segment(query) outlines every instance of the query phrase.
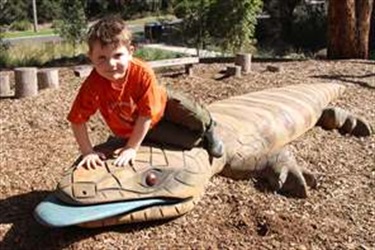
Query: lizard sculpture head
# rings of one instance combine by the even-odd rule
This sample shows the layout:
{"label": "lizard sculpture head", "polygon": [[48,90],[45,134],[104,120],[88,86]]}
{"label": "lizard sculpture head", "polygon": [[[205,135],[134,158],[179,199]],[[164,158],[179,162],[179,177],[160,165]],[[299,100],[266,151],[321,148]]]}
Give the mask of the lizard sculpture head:
{"label": "lizard sculpture head", "polygon": [[[208,155],[205,150],[196,148],[189,151],[173,150],[167,150],[151,147],[140,147],[134,166],[116,167],[113,163],[113,159],[106,160],[105,167],[90,169],[72,167],[65,175],[59,184],[57,194],[60,199],[65,202],[78,205],[99,204],[111,202],[122,202],[140,200],[152,202],[155,198],[165,201],[149,207],[147,203],[137,208],[132,207],[128,216],[123,214],[118,218],[124,222],[133,222],[156,219],[160,219],[179,216],[189,211],[201,197],[208,182],[216,168],[222,168],[226,157],[209,161]],[[98,223],[117,224],[115,218],[105,221],[86,223],[87,227],[94,226]]]}

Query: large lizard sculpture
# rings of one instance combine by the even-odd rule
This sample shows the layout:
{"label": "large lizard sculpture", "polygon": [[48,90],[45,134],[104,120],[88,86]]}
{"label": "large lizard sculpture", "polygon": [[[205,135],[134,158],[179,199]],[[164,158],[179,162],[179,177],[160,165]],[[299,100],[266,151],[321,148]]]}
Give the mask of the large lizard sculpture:
{"label": "large lizard sculpture", "polygon": [[[361,118],[352,115],[341,109],[327,107],[330,101],[342,94],[345,88],[342,84],[301,84],[255,92],[215,102],[208,107],[217,124],[216,130],[225,143],[226,153],[219,159],[211,159],[203,148],[193,148],[189,150],[180,150],[149,146],[143,146],[139,151],[134,165],[121,168],[113,166],[113,159],[106,160],[106,167],[89,170],[73,166],[65,175],[59,184],[55,195],[61,202],[86,209],[93,205],[105,212],[107,204],[118,205],[137,201],[144,203],[135,205],[128,210],[106,215],[90,221],[80,221],[76,224],[85,227],[93,227],[179,217],[193,208],[204,194],[205,188],[211,177],[217,174],[236,179],[259,178],[266,180],[272,189],[299,197],[307,197],[308,187],[316,186],[316,180],[311,172],[299,166],[291,152],[285,146],[316,125],[329,129],[337,129],[343,134],[347,133],[357,136],[369,136],[372,132],[371,126]],[[104,144],[108,152],[112,152],[118,146],[114,140]],[[43,220],[42,208],[36,211],[38,220]]]}

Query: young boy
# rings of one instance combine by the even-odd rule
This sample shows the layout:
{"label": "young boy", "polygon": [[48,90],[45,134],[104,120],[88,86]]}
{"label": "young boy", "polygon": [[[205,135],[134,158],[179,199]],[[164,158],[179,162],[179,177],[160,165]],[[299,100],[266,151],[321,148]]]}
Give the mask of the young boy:
{"label": "young boy", "polygon": [[116,150],[115,154],[118,155],[114,162],[115,166],[123,166],[133,162],[136,156],[136,152],[144,140],[164,144],[168,144],[186,148],[202,143],[210,155],[214,157],[220,157],[224,151],[222,142],[216,138],[213,132],[214,123],[208,111],[199,105],[169,91],[158,84],[153,70],[145,63],[138,59],[131,57],[134,49],[131,43],[131,34],[123,20],[116,17],[106,17],[101,20],[91,27],[88,34],[89,57],[93,65],[94,69],[82,85],[69,113],[68,118],[83,158],[77,166],[83,166],[88,169],[104,165],[102,154],[94,151],[88,135],[86,123],[98,109],[105,121],[116,137],[123,138],[126,143],[123,148]]}

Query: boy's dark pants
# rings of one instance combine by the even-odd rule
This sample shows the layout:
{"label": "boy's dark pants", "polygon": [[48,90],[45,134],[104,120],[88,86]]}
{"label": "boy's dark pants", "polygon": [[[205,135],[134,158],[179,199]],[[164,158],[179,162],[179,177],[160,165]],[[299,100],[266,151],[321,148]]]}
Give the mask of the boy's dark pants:
{"label": "boy's dark pants", "polygon": [[186,149],[201,145],[204,133],[212,123],[209,111],[199,104],[180,93],[178,93],[168,89],[168,100],[163,118],[150,130],[146,136],[145,141],[158,144],[163,146],[171,146]]}

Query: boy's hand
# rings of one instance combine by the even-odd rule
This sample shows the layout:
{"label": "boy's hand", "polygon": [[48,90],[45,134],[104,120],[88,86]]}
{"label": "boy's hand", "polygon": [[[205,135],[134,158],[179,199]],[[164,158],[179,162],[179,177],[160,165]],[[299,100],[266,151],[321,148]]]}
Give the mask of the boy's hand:
{"label": "boy's hand", "polygon": [[122,149],[118,149],[113,153],[116,155],[118,155],[116,160],[114,161],[114,165],[117,166],[126,166],[129,162],[132,166],[136,157],[136,150],[132,148],[120,148]]}
{"label": "boy's hand", "polygon": [[86,154],[80,162],[77,167],[83,167],[87,169],[94,169],[97,167],[104,167],[105,165],[104,161],[102,160],[105,159],[105,155],[99,152],[91,152],[93,153]]}

